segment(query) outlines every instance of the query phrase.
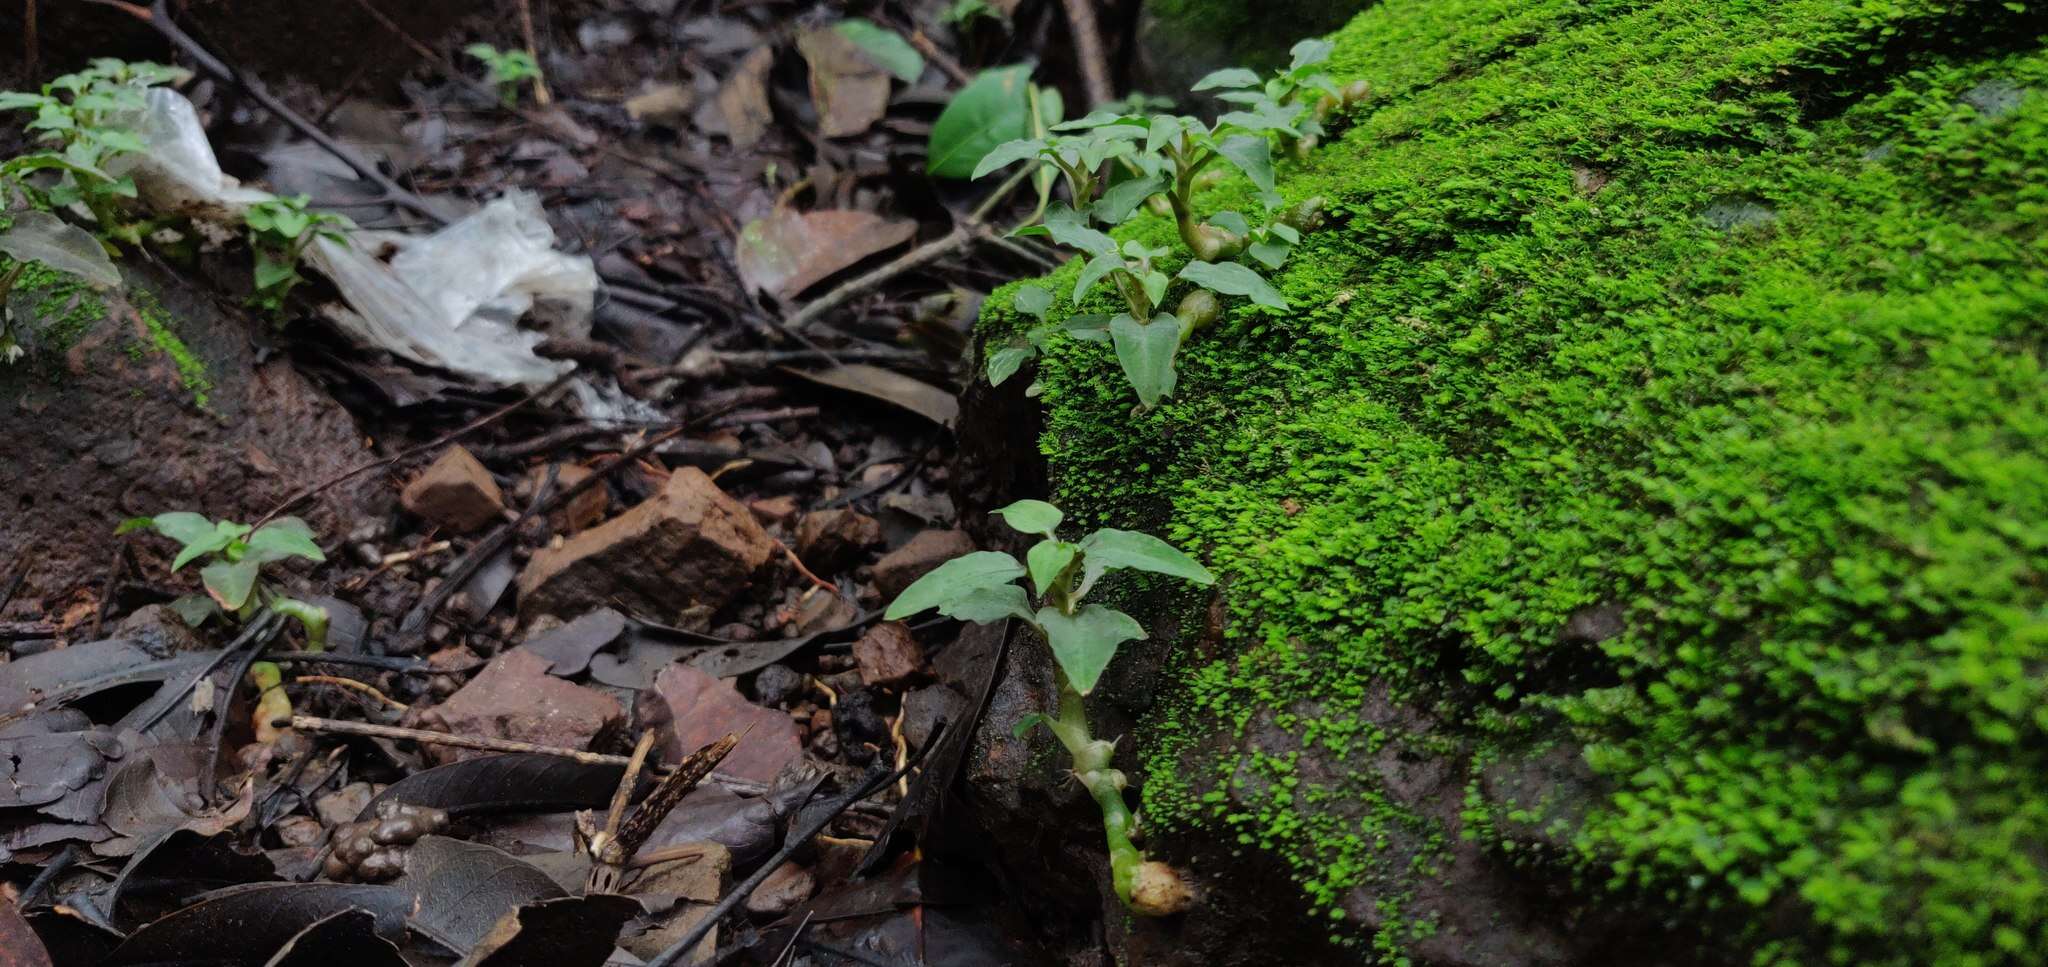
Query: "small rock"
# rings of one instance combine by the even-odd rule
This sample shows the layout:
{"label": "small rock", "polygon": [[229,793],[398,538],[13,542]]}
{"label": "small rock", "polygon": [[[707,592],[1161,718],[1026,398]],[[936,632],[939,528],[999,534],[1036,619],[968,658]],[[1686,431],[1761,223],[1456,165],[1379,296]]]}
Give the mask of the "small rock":
{"label": "small rock", "polygon": [[928,742],[939,719],[958,721],[960,709],[967,704],[967,699],[948,684],[938,684],[913,690],[903,695],[902,704],[904,719],[902,729],[905,740],[913,747],[922,747]]}
{"label": "small rock", "polygon": [[798,505],[795,497],[784,495],[767,498],[760,498],[747,502],[750,510],[764,525],[774,525],[783,524],[795,517],[798,511]]}
{"label": "small rock", "polygon": [[683,664],[670,664],[656,676],[654,693],[666,706],[671,725],[664,736],[664,755],[672,762],[733,732],[744,736],[719,767],[721,772],[766,783],[801,750],[799,731],[785,714],[747,702],[730,682],[713,677],[699,669]]}
{"label": "small rock", "polygon": [[174,652],[197,651],[208,647],[193,631],[190,626],[166,604],[151,604],[138,609],[119,622],[113,629],[113,636],[133,639],[147,652],[154,655],[168,655]]}
{"label": "small rock", "polygon": [[743,904],[750,914],[763,917],[781,916],[810,897],[815,888],[815,879],[808,868],[792,863],[784,863],[769,874]]}
{"label": "small rock", "polygon": [[869,686],[883,685],[894,686],[923,676],[925,672],[925,655],[907,625],[900,622],[882,622],[869,629],[853,646],[853,654],[858,664],[861,680]]}
{"label": "small rock", "polygon": [[354,821],[374,797],[375,791],[372,785],[366,782],[352,782],[329,794],[318,797],[315,801],[315,810],[321,823],[330,826],[337,826]]}
{"label": "small rock", "polygon": [[[523,650],[510,650],[495,659],[437,709],[452,734],[503,738],[581,750],[586,749],[593,738],[608,728],[618,728],[623,722],[624,710],[612,696],[550,676],[551,659]],[[465,750],[447,749],[449,761],[481,754]]]}
{"label": "small rock", "polygon": [[784,665],[774,664],[762,669],[755,677],[754,688],[756,699],[761,705],[769,707],[781,707],[787,705],[791,699],[800,694],[804,686],[803,676]]}
{"label": "small rock", "polygon": [[[553,527],[561,533],[572,535],[596,526],[603,521],[609,509],[610,501],[609,493],[602,484],[596,484],[581,492],[549,517]],[[579,464],[556,464],[555,492],[560,492],[589,478],[594,472]],[[532,484],[535,489],[546,479],[547,468],[543,466],[533,470]]]}
{"label": "small rock", "polygon": [[281,841],[287,847],[301,847],[317,845],[322,841],[325,835],[325,828],[320,821],[308,816],[289,816],[278,821],[273,828]]}
{"label": "small rock", "polygon": [[823,574],[833,574],[858,561],[867,549],[880,543],[882,539],[881,525],[875,519],[846,508],[835,508],[806,514],[799,520],[796,530],[797,553],[807,565]]}
{"label": "small rock", "polygon": [[877,694],[866,688],[843,695],[832,711],[832,723],[842,750],[851,761],[866,762],[872,754],[866,745],[884,748],[890,743],[888,722],[877,708]]}
{"label": "small rock", "polygon": [[537,551],[519,576],[520,608],[526,614],[568,613],[607,603],[665,620],[693,608],[718,609],[734,598],[778,549],[747,509],[721,491],[700,469],[686,466],[674,472],[659,493],[613,519],[553,547]]}
{"label": "small rock", "polygon": [[886,554],[875,563],[873,571],[876,585],[885,599],[892,600],[913,582],[945,562],[977,550],[972,538],[965,532],[958,530],[928,530],[918,534],[903,546]]}
{"label": "small rock", "polygon": [[417,476],[401,493],[401,504],[406,510],[451,532],[464,533],[476,530],[502,517],[505,508],[502,492],[490,474],[476,458],[461,446],[453,446]]}

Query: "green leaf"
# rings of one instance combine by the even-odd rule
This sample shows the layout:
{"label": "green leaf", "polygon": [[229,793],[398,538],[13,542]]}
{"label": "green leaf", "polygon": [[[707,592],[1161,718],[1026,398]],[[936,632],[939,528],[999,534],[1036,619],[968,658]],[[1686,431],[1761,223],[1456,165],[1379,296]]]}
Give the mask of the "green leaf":
{"label": "green leaf", "polygon": [[291,555],[317,562],[325,561],[324,555],[314,539],[311,528],[298,517],[283,517],[264,526],[248,538],[248,545],[255,555],[265,560],[277,560]]}
{"label": "green leaf", "polygon": [[925,71],[925,61],[922,55],[896,31],[883,27],[863,18],[850,18],[835,25],[835,30],[858,47],[877,64],[907,83],[916,83]]}
{"label": "green leaf", "polygon": [[1032,618],[1029,602],[1023,588],[1012,583],[972,591],[937,608],[942,615],[959,620],[980,623],[990,623],[1014,616],[1028,621]]}
{"label": "green leaf", "polygon": [[1109,273],[1126,268],[1122,257],[1115,252],[1098,254],[1090,259],[1083,267],[1077,278],[1072,300],[1078,303],[1082,298],[1084,293],[1098,281]]}
{"label": "green leaf", "polygon": [[1148,408],[1172,393],[1177,379],[1173,358],[1180,343],[1180,325],[1171,315],[1161,314],[1149,323],[1140,323],[1127,313],[1112,319],[1109,329],[1119,363],[1142,404]]}
{"label": "green leaf", "polygon": [[1048,639],[1056,660],[1072,686],[1083,696],[1091,692],[1122,642],[1145,637],[1143,629],[1133,618],[1121,612],[1093,604],[1084,606],[1070,617],[1051,607],[1039,608],[1035,620]]}
{"label": "green leaf", "polygon": [[1036,592],[1042,597],[1058,577],[1081,553],[1078,545],[1048,537],[1030,548],[1026,557],[1027,569]]}
{"label": "green leaf", "polygon": [[1203,287],[1222,294],[1248,296],[1257,304],[1283,309],[1287,307],[1286,299],[1262,277],[1249,268],[1238,263],[1214,263],[1195,261],[1185,266],[1178,276]]}
{"label": "green leaf", "polygon": [[1266,191],[1274,190],[1275,183],[1270,151],[1270,140],[1264,136],[1244,135],[1233,135],[1222,140],[1216,147],[1216,153],[1244,173],[1253,184]]}
{"label": "green leaf", "polygon": [[1029,345],[1007,347],[996,351],[989,356],[986,369],[990,384],[999,386],[1018,371],[1022,365],[1037,355],[1037,348]]}
{"label": "green leaf", "polygon": [[0,230],[0,253],[18,261],[35,261],[59,271],[74,275],[99,288],[111,288],[121,285],[121,277],[101,243],[84,230],[68,223],[48,212],[30,210],[14,213],[12,225]]}
{"label": "green leaf", "polygon": [[1037,159],[1046,146],[1042,139],[1020,139],[1006,142],[998,146],[982,157],[973,170],[972,177],[978,179],[1020,160]]}
{"label": "green leaf", "polygon": [[1071,317],[1060,324],[1060,329],[1071,337],[1079,340],[1098,343],[1110,342],[1108,328],[1111,320],[1110,316],[1103,314],[1086,314]]}
{"label": "green leaf", "polygon": [[210,596],[203,594],[192,594],[181,596],[173,600],[169,606],[189,627],[197,627],[214,615],[220,613],[220,608]]}
{"label": "green leaf", "polygon": [[1146,274],[1139,280],[1149,302],[1156,306],[1163,302],[1170,280],[1163,272],[1152,270]]}
{"label": "green leaf", "polygon": [[252,558],[236,562],[216,561],[206,566],[201,572],[201,579],[208,592],[223,609],[230,612],[239,611],[248,601],[253,591],[261,564]]}
{"label": "green leaf", "polygon": [[885,620],[896,620],[961,599],[975,591],[1007,584],[1024,575],[1026,569],[1009,555],[989,550],[971,553],[944,563],[911,584],[889,606],[884,615]]}
{"label": "green leaf", "polygon": [[1255,87],[1261,83],[1261,79],[1256,72],[1243,68],[1226,68],[1211,72],[1195,83],[1189,90],[1196,92],[1218,88],[1238,88]]}
{"label": "green leaf", "polygon": [[1302,105],[1292,104],[1283,106],[1265,98],[1257,104],[1252,111],[1236,111],[1225,113],[1218,118],[1218,125],[1231,125],[1253,132],[1277,131],[1292,135],[1299,135],[1294,123],[1305,109]]}
{"label": "green leaf", "polygon": [[935,122],[929,137],[927,171],[933,177],[970,178],[983,157],[1000,145],[1026,136],[1029,111],[1025,96],[1031,65],[1014,65],[985,71],[953,97]]}
{"label": "green leaf", "polygon": [[1150,119],[1145,148],[1147,153],[1158,153],[1161,148],[1177,139],[1187,127],[1182,118],[1170,115],[1155,115]]}
{"label": "green leaf", "polygon": [[120,536],[142,530],[154,528],[155,524],[155,519],[147,517],[134,517],[122,521],[117,527],[115,535]]}
{"label": "green leaf", "polygon": [[1091,207],[1091,213],[1095,219],[1106,224],[1115,225],[1127,220],[1146,198],[1163,190],[1166,186],[1165,179],[1157,175],[1123,180],[1107,188]]}
{"label": "green leaf", "polygon": [[1053,131],[1080,131],[1120,125],[1143,126],[1147,123],[1143,119],[1098,109],[1081,118],[1054,125]]}
{"label": "green leaf", "polygon": [[1082,216],[1067,206],[1059,205],[1049,210],[1043,224],[1055,242],[1079,249],[1091,255],[1115,254],[1117,245],[1106,234],[1087,226]]}
{"label": "green leaf", "polygon": [[40,109],[46,104],[54,103],[53,99],[42,94],[8,91],[0,91],[0,110]]}
{"label": "green leaf", "polygon": [[1043,713],[1027,713],[1017,721],[1011,730],[1014,739],[1021,739],[1033,728],[1040,725],[1050,725],[1051,719]]}
{"label": "green leaf", "polygon": [[1012,305],[1016,310],[1042,320],[1051,306],[1053,299],[1052,293],[1043,287],[1035,285],[1025,285],[1019,287],[1013,294]]}
{"label": "green leaf", "polygon": [[157,532],[181,544],[190,544],[213,536],[218,531],[214,522],[203,515],[191,512],[169,512],[152,518]]}
{"label": "green leaf", "polygon": [[1088,536],[1079,544],[1084,555],[1083,580],[1076,594],[1084,594],[1106,571],[1118,569],[1135,569],[1182,578],[1203,586],[1214,584],[1214,574],[1190,557],[1159,538],[1138,532],[1103,528]]}
{"label": "green leaf", "polygon": [[1023,499],[993,512],[1001,516],[1011,528],[1025,534],[1042,534],[1050,538],[1063,518],[1062,512],[1053,505],[1041,500]]}
{"label": "green leaf", "polygon": [[1331,41],[1315,38],[1301,40],[1291,48],[1292,60],[1290,67],[1290,73],[1298,72],[1307,67],[1326,62],[1332,53],[1334,46]]}
{"label": "green leaf", "polygon": [[1247,254],[1270,269],[1279,269],[1283,264],[1292,246],[1284,242],[1278,241],[1266,240],[1252,243],[1247,250]]}
{"label": "green leaf", "polygon": [[266,253],[258,252],[253,272],[253,277],[256,288],[260,290],[272,289],[297,276],[295,263]]}

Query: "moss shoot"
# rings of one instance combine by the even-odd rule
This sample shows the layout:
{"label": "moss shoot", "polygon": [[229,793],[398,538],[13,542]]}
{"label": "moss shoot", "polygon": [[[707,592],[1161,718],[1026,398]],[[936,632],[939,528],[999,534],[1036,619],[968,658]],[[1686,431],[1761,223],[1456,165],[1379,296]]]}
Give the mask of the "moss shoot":
{"label": "moss shoot", "polygon": [[[1324,195],[1333,217],[1274,278],[1294,307],[1285,313],[1234,303],[1183,350],[1178,395],[1141,416],[1105,347],[1065,341],[1038,364],[1054,498],[1080,523],[1142,528],[1202,551],[1228,587],[1226,646],[1212,659],[1184,649],[1139,742],[1146,821],[1271,852],[1293,866],[1306,905],[1327,916],[1360,884],[1379,883],[1381,931],[1333,919],[1336,932],[1390,961],[1432,925],[1403,918],[1398,884],[1426,881],[1441,850],[1394,847],[1464,835],[1572,885],[1582,905],[1638,905],[1677,923],[1710,923],[1716,957],[1765,964],[2021,964],[2048,947],[2048,384],[2041,364],[2048,288],[2048,16],[2042,4],[1881,0],[1384,0],[1337,33],[1333,73],[1379,92],[1332,141],[1282,176],[1288,201]],[[1364,763],[1391,736],[1356,712],[1380,694],[1427,710],[1474,781],[1460,828],[1402,810],[1371,768],[1305,773],[1300,756]],[[1558,743],[1598,778],[1571,819],[1484,793],[1475,777],[1500,756]],[[1255,726],[1284,729],[1300,752],[1245,751]],[[1565,634],[1574,619],[1603,609],[1617,619],[1604,636]],[[1123,231],[1165,245],[1172,226],[1155,217]],[[1002,291],[987,301],[990,328],[1016,325]],[[1203,205],[1236,208],[1247,188],[1224,184]]]}

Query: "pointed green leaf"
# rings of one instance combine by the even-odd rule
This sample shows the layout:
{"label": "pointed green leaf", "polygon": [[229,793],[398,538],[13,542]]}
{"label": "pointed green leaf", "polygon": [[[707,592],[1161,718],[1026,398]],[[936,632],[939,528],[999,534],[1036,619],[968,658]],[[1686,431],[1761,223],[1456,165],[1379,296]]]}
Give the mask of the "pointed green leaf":
{"label": "pointed green leaf", "polygon": [[1027,621],[1032,618],[1029,602],[1023,588],[1013,584],[1005,584],[972,591],[937,608],[942,615],[959,620],[980,623],[990,623],[1014,616]]}
{"label": "pointed green leaf", "polygon": [[1113,225],[1126,221],[1146,198],[1163,190],[1166,186],[1163,177],[1154,176],[1127,179],[1110,186],[1095,202],[1090,211],[1098,221]]}
{"label": "pointed green leaf", "polygon": [[1263,190],[1272,191],[1275,186],[1269,139],[1263,136],[1247,135],[1233,135],[1222,140],[1216,147],[1217,154],[1244,173],[1253,184]]}
{"label": "pointed green leaf", "polygon": [[1071,298],[1075,303],[1079,303],[1087,291],[1098,281],[1112,272],[1125,269],[1125,262],[1118,254],[1111,252],[1096,255],[1086,262],[1077,277],[1074,291]]}
{"label": "pointed green leaf", "polygon": [[1145,637],[1143,629],[1133,618],[1121,612],[1093,604],[1084,606],[1070,617],[1051,607],[1040,608],[1035,620],[1047,638],[1056,660],[1072,686],[1083,695],[1090,693],[1122,642]]}
{"label": "pointed green leaf", "polygon": [[315,541],[310,527],[298,517],[283,517],[264,526],[248,538],[248,544],[254,555],[266,561],[295,556],[318,562],[325,561],[325,556]]}
{"label": "pointed green leaf", "polygon": [[835,31],[860,48],[865,55],[906,83],[915,84],[925,71],[925,61],[922,55],[896,31],[883,27],[863,18],[849,18],[833,26]]}
{"label": "pointed green leaf", "polygon": [[1042,597],[1061,573],[1073,562],[1080,552],[1079,545],[1048,538],[1031,547],[1026,555],[1027,568],[1036,593]]}
{"label": "pointed green leaf", "polygon": [[977,179],[1021,160],[1037,159],[1045,147],[1045,142],[1037,139],[1019,139],[1006,142],[997,146],[985,155],[973,169],[972,177]]}
{"label": "pointed green leaf", "polygon": [[155,524],[154,518],[144,517],[134,517],[122,521],[117,527],[115,535],[120,536],[142,530],[154,528]]}
{"label": "pointed green leaf", "polygon": [[1174,367],[1174,356],[1180,341],[1180,325],[1172,316],[1161,314],[1149,323],[1140,323],[1125,313],[1111,321],[1110,333],[1120,365],[1143,405],[1150,408],[1173,391],[1177,377]]}
{"label": "pointed green leaf", "polygon": [[1012,304],[1015,309],[1038,319],[1043,319],[1053,300],[1052,292],[1042,287],[1035,285],[1020,286],[1013,294]]}
{"label": "pointed green leaf", "polygon": [[952,98],[933,125],[928,144],[927,172],[934,177],[970,178],[983,157],[1003,143],[1025,137],[1028,131],[1029,107],[1025,96],[1031,65],[1014,65],[984,71]]}
{"label": "pointed green leaf", "polygon": [[1045,228],[1057,243],[1078,249],[1091,255],[1114,254],[1117,246],[1106,234],[1087,226],[1084,218],[1079,213],[1064,205],[1057,205],[1048,211],[1044,221]]}
{"label": "pointed green leaf", "polygon": [[1083,580],[1076,594],[1084,594],[1106,571],[1129,568],[1179,577],[1204,586],[1214,583],[1214,574],[1190,557],[1159,538],[1138,532],[1104,528],[1088,536],[1080,544],[1083,554]]}
{"label": "pointed green leaf", "polygon": [[216,532],[215,522],[203,515],[191,512],[169,512],[155,516],[152,520],[157,532],[181,544],[190,544],[211,536]]}
{"label": "pointed green leaf", "polygon": [[248,601],[253,591],[260,567],[260,562],[248,559],[232,563],[219,559],[201,570],[201,579],[208,592],[223,609],[230,612],[239,611]]}
{"label": "pointed green leaf", "polygon": [[1007,347],[996,351],[989,356],[986,372],[991,385],[999,386],[1018,371],[1022,365],[1037,355],[1038,351],[1035,347],[1028,345]]}
{"label": "pointed green leaf", "polygon": [[1299,71],[1307,67],[1326,62],[1335,48],[1330,41],[1318,38],[1301,40],[1291,48],[1292,60],[1290,67],[1290,73]]}
{"label": "pointed green leaf", "polygon": [[1178,276],[1203,287],[1222,294],[1248,296],[1257,304],[1283,309],[1287,307],[1286,299],[1262,277],[1248,267],[1238,263],[1214,263],[1195,261],[1185,266]]}
{"label": "pointed green leaf", "polygon": [[1149,121],[1145,147],[1146,153],[1157,153],[1163,147],[1179,138],[1185,127],[1181,118],[1170,115],[1155,115]]}
{"label": "pointed green leaf", "polygon": [[1170,280],[1163,272],[1153,270],[1145,274],[1140,280],[1143,289],[1149,302],[1156,306],[1163,302]]}
{"label": "pointed green leaf", "polygon": [[169,606],[189,627],[197,627],[221,610],[210,596],[203,594],[190,594],[174,599]]}
{"label": "pointed green leaf", "polygon": [[1060,329],[1071,337],[1079,340],[1098,343],[1109,343],[1108,327],[1111,320],[1110,316],[1103,314],[1087,314],[1072,317],[1060,324]]}
{"label": "pointed green leaf", "polygon": [[1012,729],[1013,738],[1022,739],[1032,728],[1042,724],[1049,724],[1051,720],[1045,715],[1041,713],[1028,713],[1019,719]]}
{"label": "pointed green leaf", "polygon": [[1011,555],[989,551],[979,551],[948,561],[911,584],[889,606],[884,615],[885,620],[895,620],[958,600],[975,591],[1007,584],[1024,575],[1026,570]]}
{"label": "pointed green leaf", "polygon": [[1011,528],[1025,534],[1041,534],[1051,537],[1064,515],[1053,505],[1041,500],[1023,499],[993,512],[1003,518]]}
{"label": "pointed green leaf", "polygon": [[1262,81],[1256,72],[1243,68],[1224,68],[1210,73],[1195,83],[1189,90],[1197,92],[1218,88],[1241,88],[1257,86]]}
{"label": "pointed green leaf", "polygon": [[1253,242],[1247,249],[1247,254],[1270,269],[1279,269],[1284,263],[1287,256],[1291,250],[1291,246],[1284,242],[1271,240]]}

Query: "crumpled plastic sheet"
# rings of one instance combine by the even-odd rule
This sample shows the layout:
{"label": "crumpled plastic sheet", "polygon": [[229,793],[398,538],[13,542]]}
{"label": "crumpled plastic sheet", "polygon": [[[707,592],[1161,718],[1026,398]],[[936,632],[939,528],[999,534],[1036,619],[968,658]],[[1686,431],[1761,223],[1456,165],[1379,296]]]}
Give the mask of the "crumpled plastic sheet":
{"label": "crumpled plastic sheet", "polygon": [[[534,195],[513,190],[431,235],[355,230],[346,244],[323,238],[306,250],[307,264],[333,282],[347,304],[326,307],[327,317],[354,339],[412,361],[498,385],[540,386],[573,369],[574,363],[540,358],[532,348],[548,336],[588,337],[597,277],[591,259],[554,250],[555,238]],[[244,210],[275,195],[244,186],[222,171],[192,104],[174,90],[151,88],[144,112],[124,121],[147,146],[144,152],[119,158],[109,172],[134,176],[141,199],[156,210],[181,212],[240,232]],[[544,332],[518,325],[529,313],[548,330]]]}

